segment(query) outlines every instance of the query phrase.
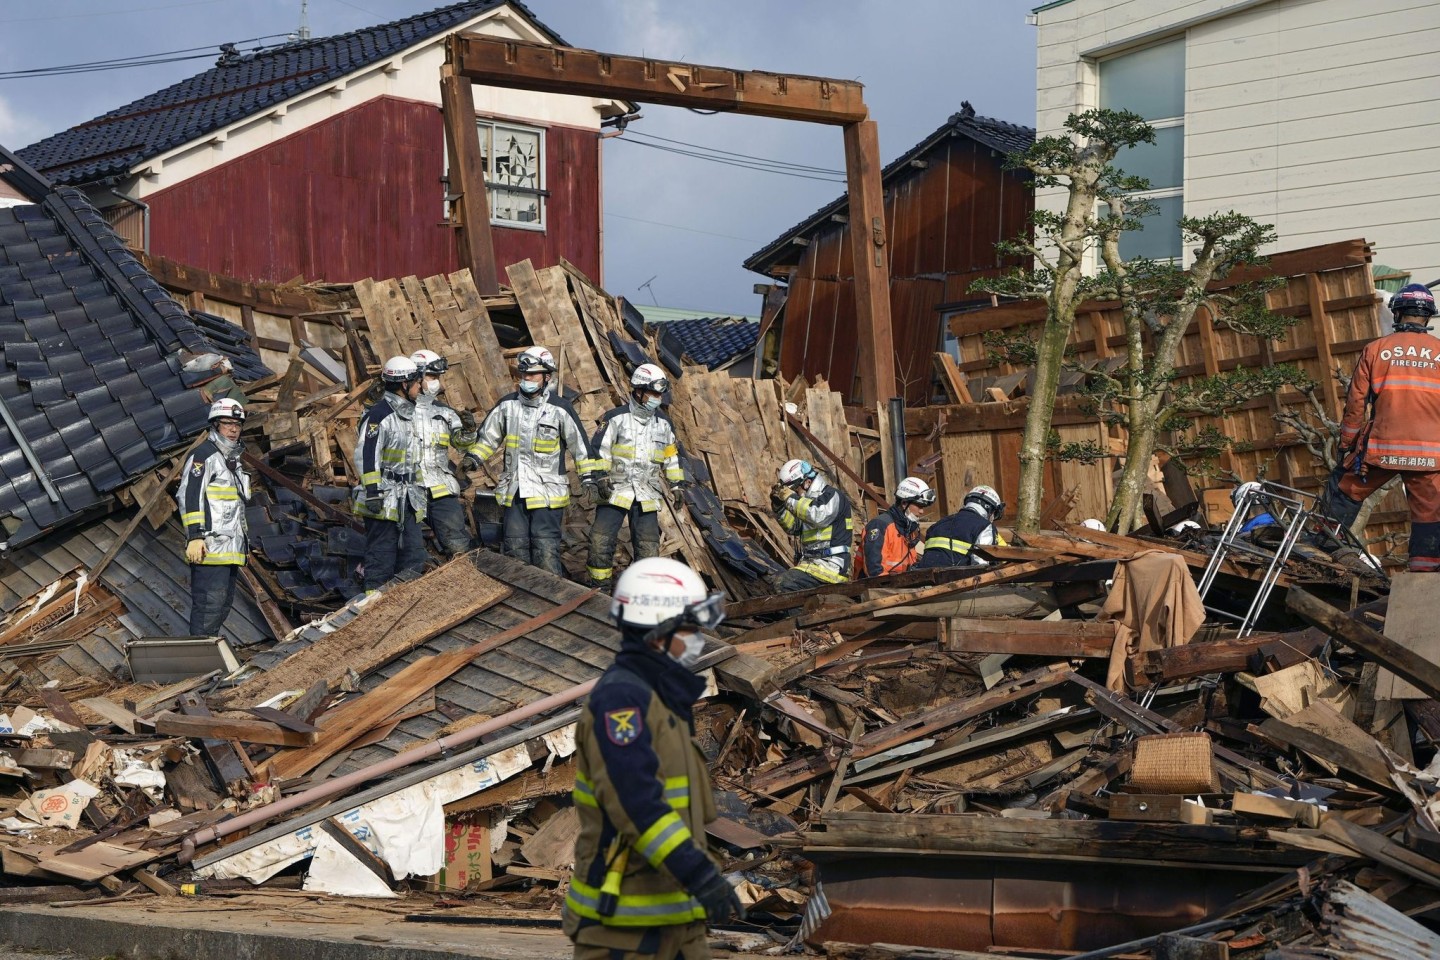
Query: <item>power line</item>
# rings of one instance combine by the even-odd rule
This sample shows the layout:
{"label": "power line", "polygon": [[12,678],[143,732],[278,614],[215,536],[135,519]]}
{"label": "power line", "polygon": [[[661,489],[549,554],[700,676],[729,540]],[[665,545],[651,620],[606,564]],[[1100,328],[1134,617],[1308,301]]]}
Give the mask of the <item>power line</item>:
{"label": "power line", "polygon": [[[13,79],[95,72],[199,59],[213,58],[221,47],[218,43],[210,45],[156,53],[54,66],[5,71],[0,71],[0,79]],[[234,45],[245,43],[258,43],[264,40],[288,37],[288,34],[276,34],[236,41]],[[263,45],[247,53],[265,49]]]}
{"label": "power line", "polygon": [[616,218],[655,226],[659,226],[688,232],[752,243],[761,243],[765,242],[748,238],[702,230],[690,227],[618,214],[611,212],[605,212],[605,218]]}
{"label": "power line", "polygon": [[641,137],[743,159],[786,167],[798,170],[844,176],[844,170],[799,164],[787,161],[774,160],[697,144],[667,138],[637,130],[626,130],[628,135]]}
{"label": "power line", "polygon": [[825,182],[843,184],[844,178],[816,175],[779,168],[766,164],[759,164],[746,161],[729,159],[700,152],[686,150],[643,141],[620,137],[615,139],[620,142],[627,142],[634,145],[751,170]]}
{"label": "power line", "polygon": [[223,0],[190,0],[185,2],[118,10],[91,11],[83,13],[21,18],[3,19],[0,23],[18,23],[45,22],[72,19],[93,19],[97,17],[182,8],[204,5],[213,5]]}

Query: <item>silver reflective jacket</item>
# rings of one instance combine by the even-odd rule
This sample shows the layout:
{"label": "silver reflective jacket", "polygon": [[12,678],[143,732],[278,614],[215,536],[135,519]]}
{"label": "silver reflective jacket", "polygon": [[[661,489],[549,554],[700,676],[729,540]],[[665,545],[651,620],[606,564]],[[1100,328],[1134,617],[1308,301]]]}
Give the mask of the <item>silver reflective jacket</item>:
{"label": "silver reflective jacket", "polygon": [[638,501],[644,513],[658,510],[663,494],[660,478],[662,471],[669,483],[682,483],[685,479],[678,455],[678,446],[673,426],[661,411],[650,411],[633,402],[606,413],[592,445],[602,470],[607,470],[613,490],[607,503],[626,510]]}
{"label": "silver reflective jacket", "polygon": [[415,435],[419,460],[419,482],[433,498],[458,495],[461,489],[453,468],[450,455],[452,449],[462,454],[476,452],[476,435],[464,432],[460,416],[455,410],[432,397],[422,395],[416,404],[412,424]]}
{"label": "silver reflective jacket", "polygon": [[590,457],[589,446],[576,414],[569,401],[545,391],[530,398],[514,392],[501,399],[486,417],[480,428],[475,453],[485,460],[504,448],[504,469],[495,491],[498,504],[505,508],[519,496],[529,508],[560,508],[569,504],[570,488],[565,468],[566,450],[575,458],[578,473],[584,478],[596,472],[600,465]]}
{"label": "silver reflective jacket", "polygon": [[[408,499],[418,518],[424,518],[426,498],[419,484],[419,444],[412,426],[415,405],[396,394],[388,392],[367,411],[359,424],[356,450],[361,483],[354,488],[355,503],[352,510],[357,516],[399,521],[402,498]],[[366,507],[366,500],[377,496],[384,498],[380,513],[373,513]]]}
{"label": "silver reflective jacket", "polygon": [[246,504],[250,495],[250,477],[240,464],[241,444],[227,442],[212,430],[207,439],[186,459],[177,492],[177,503],[188,541],[204,538],[206,551],[202,564],[210,565],[237,565],[245,563],[248,547]]}

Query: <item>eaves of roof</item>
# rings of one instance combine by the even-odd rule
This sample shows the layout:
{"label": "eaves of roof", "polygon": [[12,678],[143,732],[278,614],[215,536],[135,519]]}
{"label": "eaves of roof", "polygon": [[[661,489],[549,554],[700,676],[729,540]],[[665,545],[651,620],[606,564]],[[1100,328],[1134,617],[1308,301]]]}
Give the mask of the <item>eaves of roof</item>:
{"label": "eaves of roof", "polygon": [[298,95],[363,70],[409,48],[446,33],[488,11],[508,4],[558,45],[565,41],[536,18],[521,0],[462,0],[424,13],[340,35],[293,42],[259,52],[236,56],[230,61],[26,147],[17,153],[54,183],[74,185],[98,183],[127,175],[136,165],[275,106]]}
{"label": "eaves of roof", "polygon": [[[1035,140],[1035,129],[995,119],[976,116],[966,103],[963,111],[953,115],[941,126],[884,168],[881,175],[882,184],[887,184],[916,174],[911,162],[921,158],[938,144],[951,137],[965,137],[1003,154],[1009,154],[1027,149]],[[769,269],[792,250],[792,240],[805,239],[833,217],[848,210],[848,195],[842,195],[789,229],[744,261],[744,268],[769,276]]]}

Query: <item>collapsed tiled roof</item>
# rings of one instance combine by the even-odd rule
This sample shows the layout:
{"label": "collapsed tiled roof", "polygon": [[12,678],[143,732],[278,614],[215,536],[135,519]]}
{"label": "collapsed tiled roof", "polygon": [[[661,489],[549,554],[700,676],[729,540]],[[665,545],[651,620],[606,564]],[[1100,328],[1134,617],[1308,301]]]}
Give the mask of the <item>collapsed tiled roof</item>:
{"label": "collapsed tiled roof", "polygon": [[[18,154],[57,184],[85,184],[123,176],[137,164],[315,88],[376,63],[418,43],[447,32],[485,12],[505,4],[507,0],[466,0],[384,24],[339,35],[295,42],[253,53],[223,55],[211,69],[24,148]],[[537,20],[522,2],[508,2],[558,43],[563,41]]]}
{"label": "collapsed tiled roof", "polygon": [[109,501],[109,495],[144,473],[206,426],[206,408],[198,392],[185,388],[177,352],[215,349],[180,306],[145,270],[79,190],[67,188],[41,195],[47,185],[0,147],[0,168],[8,162],[28,177],[27,194],[40,202],[0,209],[0,408],[9,423],[0,426],[0,520],[11,548]]}
{"label": "collapsed tiled roof", "polygon": [[671,321],[659,325],[659,333],[662,339],[674,338],[678,345],[678,351],[690,362],[714,370],[741,355],[753,351],[759,337],[760,323],[753,321],[741,321],[728,317],[703,317]]}
{"label": "collapsed tiled roof", "polygon": [[[950,116],[945,123],[884,168],[881,177],[883,184],[914,171],[910,161],[919,159],[936,145],[951,137],[965,137],[1003,154],[1009,154],[1025,150],[1035,142],[1035,129],[996,119],[978,116],[968,102],[963,102],[961,111]],[[745,260],[743,266],[747,269],[765,274],[769,268],[793,250],[792,239],[805,239],[834,215],[844,213],[848,208],[848,195],[842,195],[782,233],[774,240]]]}

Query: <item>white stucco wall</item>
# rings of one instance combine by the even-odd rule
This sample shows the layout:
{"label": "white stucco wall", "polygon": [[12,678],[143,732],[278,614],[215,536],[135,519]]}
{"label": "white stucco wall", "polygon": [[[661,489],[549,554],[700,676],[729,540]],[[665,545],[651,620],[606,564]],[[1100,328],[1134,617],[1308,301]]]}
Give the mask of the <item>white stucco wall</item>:
{"label": "white stucco wall", "polygon": [[[325,120],[379,96],[391,96],[440,105],[440,72],[445,60],[444,36],[436,37],[330,85],[313,90],[140,164],[134,171],[140,179],[128,193],[142,198]],[[613,101],[474,85],[473,90],[477,115],[524,120],[539,126],[555,124],[599,129],[603,109]],[[507,7],[500,7],[457,29],[494,36],[542,42],[548,39]]]}
{"label": "white stucco wall", "polygon": [[[1377,261],[1409,271],[1419,283],[1440,278],[1440,18],[1440,0],[1071,0],[1038,9],[1037,129],[1040,136],[1058,133],[1067,114],[1097,105],[1097,60],[1156,40],[1186,37],[1186,61],[1184,205],[1189,216],[1234,209],[1276,226],[1281,250],[1363,236],[1375,246]],[[1037,197],[1041,207],[1058,208],[1064,193],[1048,190]]]}

